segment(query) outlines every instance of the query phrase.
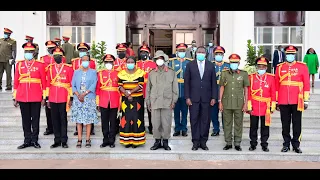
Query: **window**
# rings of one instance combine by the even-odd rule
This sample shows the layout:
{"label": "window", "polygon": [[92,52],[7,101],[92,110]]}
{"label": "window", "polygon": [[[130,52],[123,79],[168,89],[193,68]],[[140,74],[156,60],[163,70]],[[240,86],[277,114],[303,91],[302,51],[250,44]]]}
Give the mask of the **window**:
{"label": "window", "polygon": [[264,55],[272,62],[274,50],[275,51],[280,44],[284,47],[285,47],[289,45],[293,45],[297,47],[298,48],[297,57],[296,57],[298,61],[302,61],[303,55],[306,54],[302,51],[304,51],[303,41],[304,33],[304,27],[302,26],[298,26],[290,27],[286,26],[278,27],[280,26],[275,27],[271,27],[270,26],[266,27],[255,27],[254,33],[255,31],[254,43],[255,47],[260,46],[262,46],[264,51]]}
{"label": "window", "polygon": [[194,39],[193,38],[193,32],[177,32],[176,35],[176,44],[184,43],[189,47],[191,47],[191,44]]}
{"label": "window", "polygon": [[89,44],[90,45],[95,39],[95,27],[93,26],[48,26],[48,34],[47,38],[52,40],[57,37],[61,38],[62,40],[62,36],[66,36],[70,37],[70,43],[73,44],[77,44],[81,42],[84,42]]}

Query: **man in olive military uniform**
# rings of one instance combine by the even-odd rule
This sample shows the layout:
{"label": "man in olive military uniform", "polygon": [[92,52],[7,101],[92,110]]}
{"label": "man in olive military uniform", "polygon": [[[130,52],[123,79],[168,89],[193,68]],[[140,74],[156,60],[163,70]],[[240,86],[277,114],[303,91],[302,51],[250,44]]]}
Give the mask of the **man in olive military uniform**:
{"label": "man in olive military uniform", "polygon": [[72,45],[74,49],[73,59],[74,58],[80,57],[79,56],[79,52],[76,48],[76,44],[72,44]]}
{"label": "man in olive military uniform", "polygon": [[232,148],[232,138],[233,140],[232,131],[232,127],[234,123],[234,144],[237,151],[242,151],[240,144],[241,144],[243,128],[243,115],[247,110],[248,86],[249,88],[250,84],[247,71],[239,70],[238,67],[240,63],[240,56],[236,54],[231,54],[229,57],[230,65],[230,69],[222,72],[219,84],[220,85],[219,108],[223,113],[223,117],[224,135],[226,143],[227,143],[223,150],[227,150]]}
{"label": "man in olive military uniform", "polygon": [[65,54],[66,59],[66,63],[69,64],[71,64],[71,59],[73,59],[75,48],[72,44],[69,43],[69,39],[71,38],[64,36],[62,36],[64,44],[63,42],[62,47],[62,48]]}
{"label": "man in olive military uniform", "polygon": [[2,90],[2,81],[4,70],[6,73],[6,90],[12,90],[12,77],[11,73],[12,67],[15,63],[16,55],[16,42],[14,39],[10,38],[10,36],[12,33],[12,31],[10,29],[6,28],[4,28],[4,38],[1,38],[0,41],[0,90]]}
{"label": "man in olive military uniform", "polygon": [[26,42],[29,42],[35,44],[33,45],[37,45],[36,46],[34,57],[36,59],[38,59],[39,49],[39,45],[38,44],[33,42],[34,37],[33,37],[26,35],[26,39],[25,37]]}

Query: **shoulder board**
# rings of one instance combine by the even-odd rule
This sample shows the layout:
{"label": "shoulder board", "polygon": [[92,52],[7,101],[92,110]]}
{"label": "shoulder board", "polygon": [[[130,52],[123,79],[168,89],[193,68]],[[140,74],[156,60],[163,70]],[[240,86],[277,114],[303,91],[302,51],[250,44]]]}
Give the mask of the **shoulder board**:
{"label": "shoulder board", "polygon": [[223,72],[228,71],[229,71],[229,69],[224,69],[221,71],[225,71]]}
{"label": "shoulder board", "polygon": [[270,76],[275,76],[275,74],[269,73],[265,73]]}
{"label": "shoulder board", "polygon": [[64,63],[65,66],[72,67],[72,65],[70,64]]}
{"label": "shoulder board", "polygon": [[101,69],[96,71],[98,72],[96,73],[99,73],[105,70],[106,69]]}
{"label": "shoulder board", "polygon": [[74,61],[80,59],[78,58],[75,58],[71,59],[71,61]]}
{"label": "shoulder board", "polygon": [[283,65],[285,62],[281,62],[283,63],[279,63],[277,66]]}
{"label": "shoulder board", "polygon": [[37,62],[44,63],[44,61],[42,60],[36,60]]}
{"label": "shoulder board", "polygon": [[297,63],[302,64],[307,64],[301,61],[296,61]]}
{"label": "shoulder board", "polygon": [[169,58],[169,60],[174,60],[178,58],[176,58]]}
{"label": "shoulder board", "polygon": [[97,60],[93,58],[89,58],[91,59],[90,60],[95,61]]}
{"label": "shoulder board", "polygon": [[185,60],[193,61],[193,59],[189,58],[185,58]]}
{"label": "shoulder board", "polygon": [[257,73],[252,73],[250,74],[248,75],[250,76],[255,74]]}

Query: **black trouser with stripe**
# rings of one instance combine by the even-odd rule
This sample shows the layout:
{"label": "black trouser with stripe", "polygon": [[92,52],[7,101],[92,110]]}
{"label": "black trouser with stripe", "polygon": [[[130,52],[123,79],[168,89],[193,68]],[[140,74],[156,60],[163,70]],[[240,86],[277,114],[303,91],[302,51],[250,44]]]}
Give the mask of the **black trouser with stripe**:
{"label": "black trouser with stripe", "polygon": [[68,139],[67,132],[68,123],[67,120],[66,103],[52,103],[51,101],[50,105],[51,109],[51,114],[53,125],[54,139],[54,143],[60,144],[61,143],[66,143]]}
{"label": "black trouser with stripe", "polygon": [[22,125],[24,133],[24,143],[38,142],[39,129],[40,117],[41,106],[41,102],[19,102],[22,119]]}
{"label": "black trouser with stripe", "polygon": [[[297,110],[297,104],[293,105],[279,105],[280,111],[281,120],[282,124],[282,134],[284,141],[283,146],[288,147],[290,147],[290,141],[293,147],[294,148],[299,148],[301,139],[301,134],[302,128],[301,126],[302,112]],[[293,131],[293,136],[291,139],[290,133],[290,129],[291,123],[292,121]]]}
{"label": "black trouser with stripe", "polygon": [[51,132],[53,132],[53,125],[51,113],[51,108],[50,110],[47,106],[47,104],[45,104],[45,111],[46,115],[47,125],[46,131]]}
{"label": "black trouser with stripe", "polygon": [[267,147],[268,145],[267,141],[269,137],[269,126],[265,126],[265,116],[256,116],[250,115],[250,130],[249,135],[251,142],[250,140],[250,145],[253,146],[257,146],[258,142],[257,143],[258,137],[257,132],[259,125],[259,119],[261,123],[260,135],[261,133],[261,146],[263,147]]}
{"label": "black trouser with stripe", "polygon": [[119,124],[117,124],[117,118],[118,108],[110,108],[110,103],[108,107],[109,108],[106,108],[100,107],[101,115],[101,121],[103,137],[103,143],[110,144],[114,144],[117,130],[117,127],[119,130]]}

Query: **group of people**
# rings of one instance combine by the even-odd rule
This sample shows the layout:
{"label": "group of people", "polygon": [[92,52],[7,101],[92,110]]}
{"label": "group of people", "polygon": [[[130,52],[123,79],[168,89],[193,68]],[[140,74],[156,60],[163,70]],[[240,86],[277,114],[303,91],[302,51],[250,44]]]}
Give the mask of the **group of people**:
{"label": "group of people", "polygon": [[[102,58],[105,68],[96,72],[95,67],[96,60],[90,57],[90,46],[85,43],[78,44],[79,57],[71,60],[71,64],[66,63],[63,49],[52,40],[45,43],[49,54],[39,59],[35,58],[37,46],[31,42],[23,43],[24,59],[17,61],[14,79],[14,90],[13,97],[15,107],[20,106],[25,142],[17,148],[21,149],[32,146],[36,148],[41,148],[38,142],[40,111],[42,104],[46,106],[51,118],[54,136],[54,143],[51,148],[59,147],[68,148],[67,139],[67,112],[71,109],[71,121],[77,124],[78,141],[76,147],[81,148],[83,126],[86,126],[86,147],[91,147],[90,137],[93,125],[99,122],[97,111],[101,112],[101,121],[103,137],[101,148],[108,147],[115,148],[117,130],[119,133],[119,142],[127,148],[135,148],[146,143],[146,136],[144,115],[147,108],[149,120],[149,130],[155,140],[151,150],[162,148],[170,150],[169,141],[171,134],[172,112],[173,110],[175,126],[173,136],[188,136],[187,121],[188,110],[190,113],[191,134],[194,152],[199,149],[209,150],[207,144],[211,120],[213,125],[213,132],[210,136],[218,136],[220,131],[220,121],[222,123],[226,145],[223,149],[227,150],[233,147],[238,151],[242,150],[241,146],[243,126],[243,113],[250,113],[250,151],[255,150],[258,144],[257,132],[259,121],[261,121],[261,142],[262,150],[268,152],[269,129],[271,122],[271,115],[275,110],[279,110],[281,115],[283,143],[282,153],[290,150],[290,142],[295,152],[302,153],[300,148],[301,132],[301,121],[302,113],[308,106],[310,86],[307,64],[295,60],[295,55],[298,49],[293,46],[289,46],[284,49],[286,61],[278,65],[275,74],[266,73],[269,60],[263,56],[256,59],[257,72],[249,75],[246,71],[239,69],[241,57],[237,54],[231,54],[228,58],[229,62],[224,61],[225,49],[221,46],[217,46],[212,49],[214,60],[207,60],[207,48],[200,46],[195,49],[194,59],[185,57],[189,47],[183,42],[176,46],[176,57],[170,58],[161,50],[157,51],[152,59],[150,59],[151,50],[146,44],[139,48],[139,60],[132,56],[125,56],[128,46],[123,43],[116,45],[117,58],[111,54],[107,54]],[[291,121],[293,125],[293,137],[289,136]],[[222,119],[219,121],[219,112],[222,112]]]}

